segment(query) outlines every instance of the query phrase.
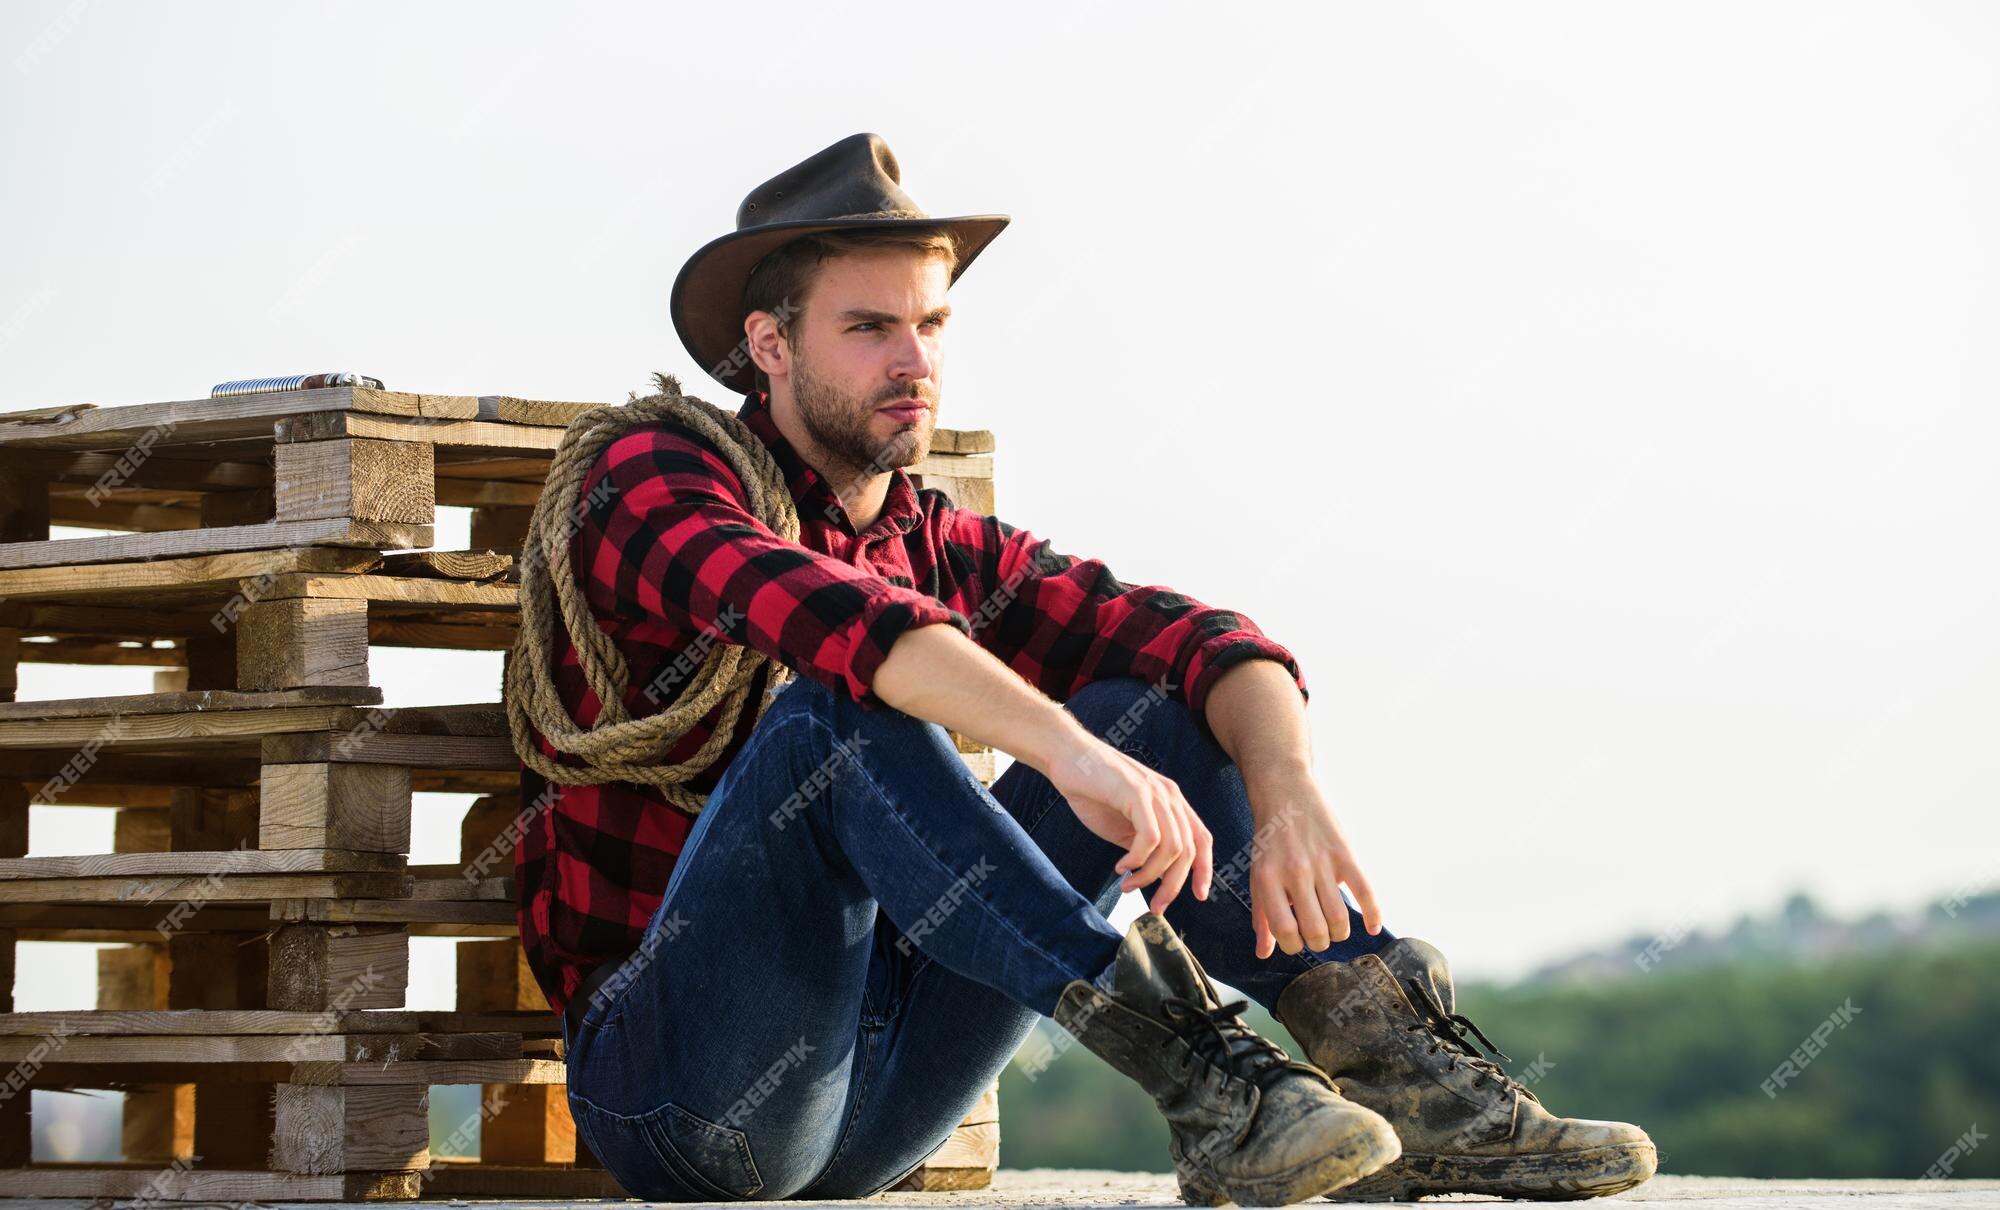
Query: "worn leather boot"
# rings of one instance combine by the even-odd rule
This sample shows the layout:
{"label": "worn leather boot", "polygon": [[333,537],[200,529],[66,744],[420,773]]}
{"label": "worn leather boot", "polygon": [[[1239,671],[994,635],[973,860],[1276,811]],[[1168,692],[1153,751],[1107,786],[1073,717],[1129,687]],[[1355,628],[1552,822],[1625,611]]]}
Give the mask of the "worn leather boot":
{"label": "worn leather boot", "polygon": [[1541,1105],[1537,1097],[1474,1048],[1467,1030],[1493,1055],[1506,1059],[1467,1018],[1456,1014],[1448,964],[1436,947],[1404,936],[1377,953],[1317,967],[1293,980],[1280,996],[1274,1015],[1349,1097],[1391,1121],[1404,1146],[1399,1160],[1338,1192],[1340,1200],[1408,1200],[1428,1194],[1475,1193],[1515,1198],[1564,1200],[1614,1194],[1644,1181],[1656,1171],[1656,1146],[1639,1127],[1619,1122],[1557,1118]]}
{"label": "worn leather boot", "polygon": [[1170,1126],[1170,1150],[1184,1201],[1197,1205],[1284,1205],[1354,1182],[1395,1158],[1400,1148],[1394,1132],[1379,1115],[1344,1099],[1323,1071],[1291,1059],[1285,1049],[1253,1032],[1238,1016],[1248,1002],[1219,1003],[1214,985],[1163,917],[1149,910],[1133,921],[1111,967],[1097,980],[1073,980],[1064,990],[1053,1017],[1060,1026],[1151,1095]]}

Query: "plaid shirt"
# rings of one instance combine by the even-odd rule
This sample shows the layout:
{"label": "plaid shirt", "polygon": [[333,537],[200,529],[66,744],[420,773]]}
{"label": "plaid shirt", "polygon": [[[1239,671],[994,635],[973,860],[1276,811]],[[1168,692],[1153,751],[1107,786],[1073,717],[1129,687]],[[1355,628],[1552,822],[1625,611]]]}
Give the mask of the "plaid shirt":
{"label": "plaid shirt", "polygon": [[[892,470],[883,514],[859,536],[827,481],[801,459],[777,427],[764,392],[752,391],[736,413],[771,451],[796,503],[801,539],[786,543],[749,512],[740,479],[712,444],[675,423],[645,424],[619,437],[598,457],[582,487],[571,557],[596,618],[626,657],[631,674],[625,707],[634,718],[671,705],[715,642],[746,644],[871,710],[885,706],[870,688],[877,669],[903,631],[935,623],[953,624],[1058,703],[1097,679],[1130,676],[1157,684],[1207,728],[1203,704],[1222,670],[1247,658],[1279,660],[1307,695],[1295,658],[1245,618],[1159,586],[1127,587],[1101,562],[1060,554],[1030,532],[955,505],[938,488],[917,489],[903,469]],[[695,820],[647,787],[631,783],[554,787],[524,766],[517,877],[519,926],[529,963],[553,1009],[560,1013],[589,969],[637,949]],[[592,724],[599,709],[566,642],[555,673],[562,700],[580,727]],[[711,792],[754,726],[746,706],[720,759],[689,785]],[[717,711],[711,711],[667,754],[669,764],[685,760],[713,734]],[[768,687],[765,666],[750,685],[758,700]]]}

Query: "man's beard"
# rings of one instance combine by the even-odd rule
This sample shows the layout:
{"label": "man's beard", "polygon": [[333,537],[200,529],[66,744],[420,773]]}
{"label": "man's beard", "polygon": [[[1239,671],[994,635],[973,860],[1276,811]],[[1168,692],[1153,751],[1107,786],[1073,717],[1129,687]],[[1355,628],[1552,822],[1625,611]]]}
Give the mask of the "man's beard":
{"label": "man's beard", "polygon": [[921,387],[894,386],[882,388],[866,398],[848,393],[815,375],[802,358],[793,365],[791,380],[793,399],[803,426],[829,466],[836,494],[846,495],[864,479],[921,461],[929,452],[931,432],[922,423],[896,431],[885,443],[870,432],[875,410],[891,400],[916,394],[932,406],[932,424],[935,424],[936,394]]}

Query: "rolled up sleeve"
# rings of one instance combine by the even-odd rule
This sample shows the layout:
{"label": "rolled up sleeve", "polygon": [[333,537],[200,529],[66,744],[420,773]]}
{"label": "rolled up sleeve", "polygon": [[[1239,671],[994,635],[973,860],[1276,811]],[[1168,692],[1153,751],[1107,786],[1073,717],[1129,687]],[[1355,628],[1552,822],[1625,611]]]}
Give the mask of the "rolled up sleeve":
{"label": "rolled up sleeve", "polygon": [[1160,684],[1169,696],[1184,703],[1204,730],[1206,699],[1225,670],[1246,659],[1267,658],[1283,665],[1306,701],[1310,694],[1296,657],[1243,614],[1213,606],[1162,585],[1127,586],[1101,559],[1085,559],[1057,552],[1046,539],[992,517],[956,509],[949,523],[954,544],[973,553],[974,639],[1055,700],[1064,701],[1078,689],[1104,677],[1129,676]]}

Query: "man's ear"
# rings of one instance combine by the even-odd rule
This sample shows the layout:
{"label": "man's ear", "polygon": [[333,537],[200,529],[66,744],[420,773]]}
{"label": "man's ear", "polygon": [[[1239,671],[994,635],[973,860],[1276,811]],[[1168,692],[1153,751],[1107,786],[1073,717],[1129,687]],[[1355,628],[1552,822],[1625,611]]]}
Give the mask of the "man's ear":
{"label": "man's ear", "polygon": [[789,367],[789,349],[773,315],[766,311],[752,311],[744,319],[746,349],[752,361],[768,378],[784,377]]}

